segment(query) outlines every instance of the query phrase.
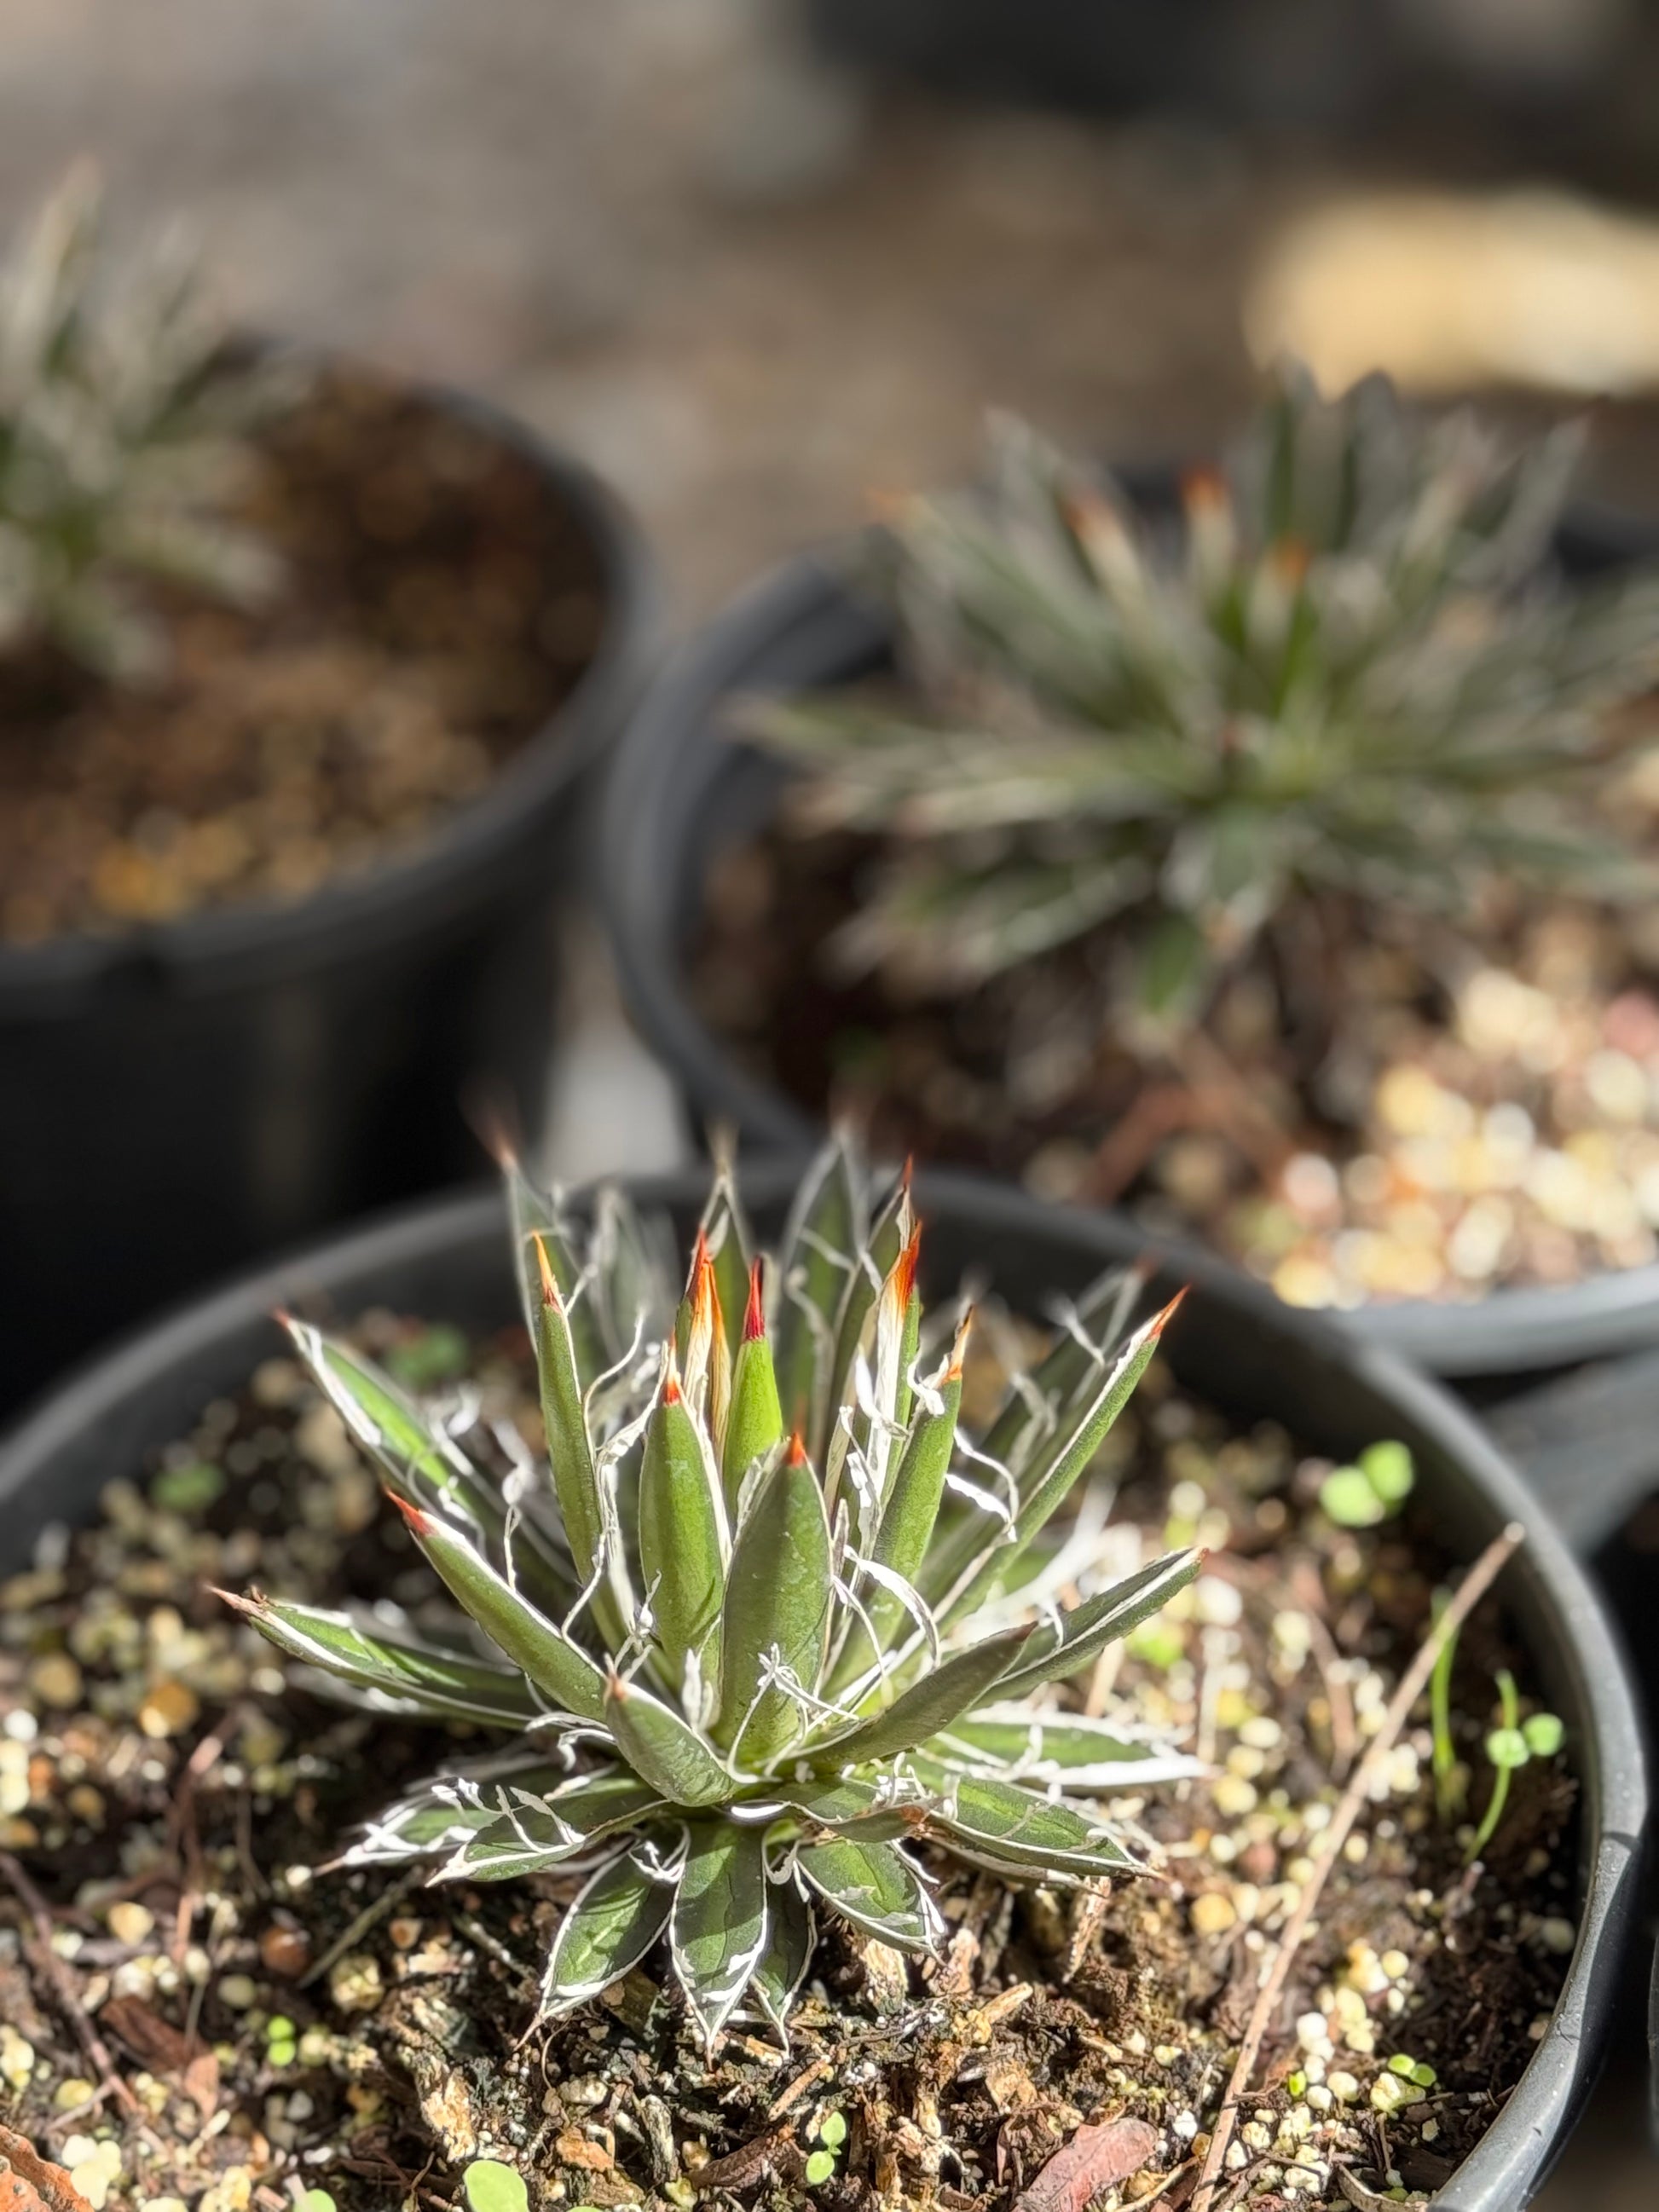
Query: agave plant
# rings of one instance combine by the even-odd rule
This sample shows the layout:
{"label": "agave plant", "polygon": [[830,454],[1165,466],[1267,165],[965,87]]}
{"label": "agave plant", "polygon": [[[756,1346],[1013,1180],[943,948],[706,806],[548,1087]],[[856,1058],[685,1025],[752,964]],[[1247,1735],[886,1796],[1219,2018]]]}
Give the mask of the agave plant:
{"label": "agave plant", "polygon": [[1650,686],[1659,666],[1659,592],[1651,580],[1572,595],[1551,577],[1545,560],[1580,442],[1570,428],[1517,454],[1469,416],[1416,419],[1378,377],[1326,401],[1302,370],[1285,368],[1231,471],[1188,477],[1178,516],[1147,517],[1111,478],[1066,458],[1017,421],[994,422],[987,481],[969,495],[907,502],[875,536],[866,577],[896,617],[905,685],[742,705],[741,726],[805,771],[798,816],[809,830],[856,829],[887,841],[884,872],[835,948],[849,970],[878,967],[907,989],[946,991],[973,984],[1110,921],[1121,1001],[1157,1036],[1196,1021],[1221,978],[1266,937],[1291,969],[1310,967],[1308,920],[1369,902],[1464,917],[1492,881],[1620,896],[1654,888],[1599,805],[1621,750],[1607,709]]}
{"label": "agave plant", "polygon": [[45,638],[100,673],[128,679],[152,675],[166,662],[161,634],[135,587],[143,578],[162,580],[238,603],[269,592],[281,571],[272,550],[229,519],[228,504],[246,479],[248,457],[240,433],[277,394],[277,379],[220,371],[225,331],[208,309],[192,264],[173,240],[158,240],[115,269],[102,238],[101,193],[94,172],[76,168],[22,233],[0,276],[0,649]]}
{"label": "agave plant", "polygon": [[1059,1792],[1128,1790],[1194,1768],[1129,1729],[1060,1707],[1051,1692],[1192,1579],[1200,1555],[1177,1551],[1102,1587],[1097,1527],[1051,1528],[1152,1358],[1173,1305],[1130,1328],[1139,1277],[1111,1276],[1087,1296],[976,1444],[959,1430],[967,1313],[936,1352],[915,1286],[920,1237],[906,1181],[871,1216],[854,1163],[833,1146],[802,1186],[775,1264],[753,1255],[730,1174],[718,1174],[678,1308],[627,1200],[605,1194],[586,1234],[514,1169],[508,1176],[526,1319],[538,1355],[547,1463],[499,1438],[480,1455],[462,1423],[426,1413],[349,1346],[298,1321],[289,1327],[314,1377],[374,1461],[418,1545],[462,1610],[444,1631],[252,1596],[231,1599],[272,1642],[379,1712],[465,1720],[511,1736],[495,1755],[443,1774],[387,1811],[347,1852],[350,1864],[437,1859],[436,1875],[480,1882],[558,1869],[586,1873],[547,1960],[544,2011],[580,2005],[629,1970],[665,1931],[673,1973],[708,2039],[744,2002],[781,2030],[825,1910],[890,1946],[929,1952],[942,1924],[913,1844],[927,1838],[1013,1882],[1086,1883],[1138,1869],[1125,1836]]}

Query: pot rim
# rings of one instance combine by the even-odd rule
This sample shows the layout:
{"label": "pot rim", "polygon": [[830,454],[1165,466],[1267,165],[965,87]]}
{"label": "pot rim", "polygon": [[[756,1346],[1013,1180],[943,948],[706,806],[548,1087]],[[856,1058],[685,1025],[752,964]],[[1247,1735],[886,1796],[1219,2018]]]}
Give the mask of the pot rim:
{"label": "pot rim", "polygon": [[[681,981],[679,902],[687,816],[677,770],[684,757],[706,763],[717,749],[739,758],[747,748],[718,732],[718,709],[759,658],[796,651],[824,665],[879,635],[873,618],[853,601],[830,548],[796,556],[764,574],[671,655],[641,703],[615,755],[604,800],[598,900],[629,1012],[647,1047],[678,1081],[696,1115],[732,1123],[758,1148],[800,1151],[817,1140],[819,1126],[778,1088],[748,1073],[692,1006]],[[1565,1285],[1503,1287],[1467,1304],[1413,1298],[1330,1311],[1339,1322],[1446,1377],[1471,1378],[1541,1372],[1659,1343],[1659,1261]],[[1561,542],[1607,563],[1659,550],[1659,534],[1620,510],[1575,504],[1562,526]]]}
{"label": "pot rim", "polygon": [[[620,495],[595,469],[491,400],[443,384],[380,370],[365,366],[398,394],[468,424],[528,463],[562,506],[597,558],[604,621],[596,649],[569,692],[473,797],[448,813],[412,848],[327,878],[311,894],[287,901],[269,894],[115,933],[70,933],[27,945],[0,945],[0,1019],[72,1017],[87,995],[131,977],[177,976],[190,990],[233,988],[250,964],[308,965],[343,937],[358,948],[392,934],[411,903],[428,913],[471,902],[471,883],[523,836],[524,824],[567,796],[641,687],[654,658],[649,645],[663,606],[663,593],[644,532]],[[286,341],[252,339],[256,356],[326,369],[331,363],[362,366],[354,356]]]}
{"label": "pot rim", "polygon": [[[1513,2212],[1543,2178],[1598,2069],[1610,2027],[1611,1996],[1632,1924],[1647,1794],[1644,1754],[1632,1693],[1603,1607],[1545,1511],[1475,1419],[1432,1380],[1323,1316],[1297,1312],[1212,1255],[1194,1255],[1194,1283],[1239,1326],[1261,1332],[1384,1399],[1407,1424],[1462,1467],[1500,1519],[1520,1522],[1527,1536],[1518,1563],[1530,1578],[1588,1723],[1577,1749],[1585,1829],[1577,1942],[1547,2033],[1493,2124],[1436,2199],[1446,2212]],[[207,1374],[213,1358],[246,1359],[276,1304],[319,1293],[373,1300],[373,1282],[390,1271],[495,1241],[501,1253],[504,1308],[512,1305],[505,1212],[500,1193],[483,1190],[421,1202],[258,1269],[184,1307],[69,1376],[0,1445],[0,1515],[32,1484],[52,1480],[55,1461],[89,1430],[106,1423],[133,1451],[165,1440],[145,1426],[144,1406],[179,1367]],[[1006,1245],[1027,1235],[1070,1245],[1091,1268],[1144,1253],[1144,1241],[1120,1218],[1057,1207],[973,1175],[945,1170],[918,1175],[917,1203],[924,1214],[952,1216]],[[739,1179],[751,1204],[777,1206],[793,1191],[801,1163],[775,1156],[748,1162]],[[629,1182],[641,1205],[696,1206],[706,1189],[706,1173],[692,1169]]]}

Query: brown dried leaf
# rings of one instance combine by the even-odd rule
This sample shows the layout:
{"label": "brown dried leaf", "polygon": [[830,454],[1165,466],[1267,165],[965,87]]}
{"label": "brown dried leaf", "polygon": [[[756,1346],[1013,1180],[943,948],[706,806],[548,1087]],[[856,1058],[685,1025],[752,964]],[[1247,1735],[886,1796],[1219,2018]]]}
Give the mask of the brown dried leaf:
{"label": "brown dried leaf", "polygon": [[92,2212],[88,2202],[76,2189],[65,2169],[40,2157],[27,2139],[0,2124],[0,2212]]}
{"label": "brown dried leaf", "polygon": [[1034,2181],[1016,2201],[1015,2212],[1084,2212],[1096,2197],[1138,2172],[1158,2146],[1158,2135],[1146,2122],[1127,2116],[1101,2124],[1080,2127],[1069,2142],[1049,2160]]}
{"label": "brown dried leaf", "polygon": [[210,2049],[163,2019],[140,1998],[129,1996],[110,1998],[100,2014],[100,2024],[152,2074],[174,2080],[206,2120],[213,2116],[219,2099],[219,2062]]}

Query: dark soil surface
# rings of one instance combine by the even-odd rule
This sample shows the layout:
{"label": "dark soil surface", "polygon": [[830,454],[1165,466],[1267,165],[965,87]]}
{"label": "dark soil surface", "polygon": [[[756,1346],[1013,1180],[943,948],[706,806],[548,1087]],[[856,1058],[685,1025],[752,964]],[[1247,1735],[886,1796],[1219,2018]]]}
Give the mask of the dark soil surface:
{"label": "dark soil surface", "polygon": [[1351,1305],[1403,1296],[1468,1300],[1504,1283],[1565,1283],[1659,1259],[1659,939],[1645,924],[1564,905],[1534,917],[1504,915],[1455,938],[1385,916],[1309,915],[1304,957],[1247,966],[1178,1057],[1151,1061],[1128,1050],[1114,1012],[1113,935],[1109,927],[951,999],[904,997],[879,974],[844,976],[831,946],[881,862],[880,845],[868,837],[798,836],[781,824],[716,861],[687,973],[695,1004],[744,1065],[820,1120],[839,1114],[869,1131],[874,1149],[992,1169],[1055,1200],[1129,1205],[1155,1231],[1200,1233],[1300,1305]]}
{"label": "dark soil surface", "polygon": [[561,704],[592,654],[603,624],[601,580],[591,538],[530,460],[478,426],[387,381],[330,369],[264,429],[243,514],[283,558],[286,579],[268,603],[248,613],[181,595],[157,604],[171,634],[171,673],[150,689],[116,689],[46,653],[0,661],[0,942],[156,922],[246,897],[301,897],[329,877],[410,847],[478,791]]}
{"label": "dark soil surface", "polygon": [[[326,2187],[343,2212],[454,2205],[470,2160],[498,2157],[526,2176],[532,2205],[821,2204],[844,2212],[883,2200],[1002,2212],[1073,2136],[1100,2205],[1186,2203],[1255,1989],[1338,1792],[1425,1631],[1443,1559],[1412,1519],[1358,1533],[1334,1527],[1316,1504],[1323,1470],[1270,1429],[1237,1437],[1151,1374],[1099,1470],[1116,1504],[1102,1541],[1127,1567],[1147,1547],[1198,1540],[1214,1548],[1205,1577],[1070,1692],[1196,1747],[1215,1774],[1115,1806],[1161,1870],[1102,1895],[1011,1891],[939,1856],[933,1863],[951,1940],[931,1967],[833,1929],[823,1937],[786,2051],[758,2027],[701,2051],[657,1956],[589,2008],[531,2033],[541,1961],[570,1885],[552,1877],[497,1887],[428,1888],[397,1869],[327,1869],[354,1824],[477,1737],[346,1713],[317,1700],[212,1594],[211,1584],[328,1600],[391,1597],[417,1614],[436,1586],[337,1423],[291,1362],[275,1358],[147,1467],[112,1470],[97,1522],[44,1538],[33,1565],[0,1587],[0,2120],[70,2171],[88,2205],[281,2212],[299,2186]],[[1225,2202],[1265,2208],[1349,2203],[1343,2183],[1431,2191],[1492,2123],[1541,2033],[1572,1946],[1574,1792],[1565,1759],[1523,1768],[1484,1864],[1465,1865],[1468,1830],[1435,1811],[1427,1727],[1408,1729],[1331,1879],[1265,2051],[1228,2170]],[[540,1443],[519,1332],[486,1345],[368,1316],[359,1336],[428,1389],[471,1373],[484,1405]],[[1495,1668],[1528,1671],[1486,1606],[1463,1636],[1452,1699],[1471,1814],[1485,1808]],[[830,2144],[834,2172],[807,2185],[806,2159]]]}

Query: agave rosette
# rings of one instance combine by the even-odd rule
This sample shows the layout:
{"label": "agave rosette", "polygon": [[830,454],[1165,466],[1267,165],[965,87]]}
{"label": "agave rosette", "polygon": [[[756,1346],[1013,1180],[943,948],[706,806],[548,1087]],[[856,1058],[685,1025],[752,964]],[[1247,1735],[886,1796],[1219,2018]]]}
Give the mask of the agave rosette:
{"label": "agave rosette", "polygon": [[931,1952],[942,1924],[914,1843],[927,1838],[1013,1882],[1081,1883],[1138,1870],[1138,1859],[1107,1820],[1060,1794],[1129,1792],[1194,1767],[1128,1728],[1063,1708],[1052,1688],[1157,1610],[1197,1573],[1200,1554],[1176,1551],[1103,1586],[1096,1540],[1054,1523],[1152,1357],[1172,1307],[1133,1324],[1139,1278],[1119,1273],[1097,1285],[975,1443],[959,1426],[969,1312],[936,1344],[916,1285],[921,1234],[905,1179],[872,1214],[854,1161],[836,1144],[818,1160],[799,1191],[775,1262],[753,1254],[732,1176],[717,1173],[682,1299],[665,1292],[647,1230],[620,1193],[602,1194],[588,1230],[509,1170],[514,1231],[546,1429],[546,1464],[514,1451],[503,1476],[459,1424],[423,1410],[349,1346],[296,1321],[291,1334],[461,1610],[446,1631],[253,1596],[234,1601],[272,1642],[380,1711],[471,1722],[511,1737],[493,1756],[436,1778],[386,1812],[349,1850],[355,1863],[436,1859],[436,1876],[488,1881],[560,1868],[586,1875],[546,1962],[544,2012],[593,1997],[666,1935],[673,1972],[708,2038],[742,2005],[781,2028],[826,1910],[890,1946]]}
{"label": "agave rosette", "polygon": [[1468,415],[1419,419],[1376,377],[1327,400],[1302,370],[1285,366],[1234,464],[1186,479],[1179,514],[1149,514],[1111,477],[1061,453],[1016,419],[994,420],[984,480],[963,495],[905,501],[874,535],[860,576],[893,616],[906,684],[738,702],[738,726],[801,770],[794,816],[809,830],[856,830],[884,841],[883,872],[834,945],[847,969],[879,969],[908,990],[959,991],[1110,922],[1124,1006],[1164,1030],[1200,1019],[1218,981],[1265,934],[1291,968],[1309,966],[1309,908],[1356,900],[1462,921],[1492,883],[1604,897],[1650,896],[1656,881],[1613,797],[1638,729],[1609,716],[1659,675],[1659,590],[1651,574],[1565,590],[1548,558],[1581,441],[1571,427],[1516,451]]}

